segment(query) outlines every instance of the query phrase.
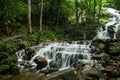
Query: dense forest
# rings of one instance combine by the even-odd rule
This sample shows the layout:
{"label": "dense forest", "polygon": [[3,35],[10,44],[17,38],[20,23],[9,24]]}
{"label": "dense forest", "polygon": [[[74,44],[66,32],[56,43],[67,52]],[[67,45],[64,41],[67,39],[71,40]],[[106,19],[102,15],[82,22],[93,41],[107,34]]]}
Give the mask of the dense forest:
{"label": "dense forest", "polygon": [[[15,54],[15,52],[19,50],[24,49],[29,51],[31,46],[34,46],[40,44],[38,43],[46,42],[67,41],[91,40],[92,40],[97,33],[96,32],[99,28],[109,21],[108,19],[113,15],[107,13],[102,9],[105,8],[113,8],[119,11],[120,11],[120,0],[0,0],[0,80],[8,80],[9,77],[8,74],[12,75],[16,75],[20,74],[19,70],[20,68],[16,65],[17,63],[17,58]],[[98,45],[101,51],[103,48],[106,52],[106,47],[109,47],[106,40],[101,41],[97,40],[99,41],[95,41],[95,46],[97,46],[96,44],[100,43],[100,46]],[[84,79],[87,80],[108,80],[106,79]],[[119,44],[119,40],[112,40],[113,43],[117,41]],[[58,79],[61,80],[69,80],[67,79]],[[118,52],[120,52],[120,51],[117,46]],[[120,38],[118,33],[117,37]],[[14,77],[13,79],[11,78],[10,80],[14,80]],[[3,75],[7,75],[8,76],[3,76]],[[120,62],[119,59],[118,62]]]}
{"label": "dense forest", "polygon": [[[108,17],[102,13],[102,7],[111,7],[119,10],[119,5],[120,1],[118,0],[117,1],[111,0],[58,0],[54,1],[50,0],[44,0],[42,5],[42,1],[43,0],[34,0],[36,1],[31,0],[31,10],[30,14],[31,19],[31,23],[28,22],[28,13],[29,15],[28,1],[24,0],[17,1],[7,0],[9,1],[4,0],[0,0],[1,4],[0,9],[0,32],[1,38],[4,36],[12,36],[20,33],[25,32],[29,33],[29,29],[27,29],[30,25],[32,30],[30,32],[34,33],[39,31],[40,27],[42,27],[43,31],[43,36],[41,40],[48,36],[48,37],[53,38],[64,38],[70,38],[74,40],[83,39],[83,34],[86,33],[87,39],[92,39],[98,26],[99,26],[106,22],[101,20],[103,20],[103,18]],[[40,24],[41,15],[41,12],[42,12],[42,21]],[[42,11],[41,11],[41,7],[42,7],[43,5],[43,7]],[[49,30],[50,32],[51,33],[47,34]],[[90,37],[89,35],[90,33]],[[79,37],[76,37],[77,36]]]}

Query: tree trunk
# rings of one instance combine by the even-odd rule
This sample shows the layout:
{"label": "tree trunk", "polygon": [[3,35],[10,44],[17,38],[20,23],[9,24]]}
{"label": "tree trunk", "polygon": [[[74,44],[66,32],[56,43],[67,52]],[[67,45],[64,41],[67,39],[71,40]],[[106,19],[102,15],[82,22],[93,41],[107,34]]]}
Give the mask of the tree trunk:
{"label": "tree trunk", "polygon": [[40,28],[38,34],[38,39],[37,44],[39,44],[40,38],[42,34],[42,19],[43,7],[43,0],[41,2],[41,6],[40,19]]}
{"label": "tree trunk", "polygon": [[94,4],[93,13],[93,21],[95,24],[96,15],[95,17],[96,11],[95,12],[96,8],[96,0],[94,0]]}
{"label": "tree trunk", "polygon": [[79,19],[78,6],[78,2],[79,1],[75,0],[75,4],[76,16],[76,31],[78,29]]}
{"label": "tree trunk", "polygon": [[31,0],[28,0],[28,10],[29,8],[28,17],[28,33],[31,33],[32,32],[31,25]]}
{"label": "tree trunk", "polygon": [[56,28],[58,28],[59,21],[60,13],[60,9],[59,7],[57,17],[57,21]]}
{"label": "tree trunk", "polygon": [[98,23],[99,23],[101,12],[102,4],[102,0],[100,0],[99,7],[98,19]]}

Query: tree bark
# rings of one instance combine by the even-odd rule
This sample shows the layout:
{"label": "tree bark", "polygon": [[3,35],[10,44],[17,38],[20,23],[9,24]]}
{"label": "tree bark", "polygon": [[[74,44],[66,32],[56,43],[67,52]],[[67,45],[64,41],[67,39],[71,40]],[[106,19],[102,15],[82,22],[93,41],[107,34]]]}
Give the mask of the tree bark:
{"label": "tree bark", "polygon": [[43,0],[41,0],[41,6],[40,19],[40,26],[38,34],[38,39],[37,44],[39,44],[40,38],[42,34],[42,20],[43,8]]}
{"label": "tree bark", "polygon": [[98,23],[99,23],[101,12],[102,4],[102,0],[100,0],[99,7],[98,19]]}
{"label": "tree bark", "polygon": [[31,22],[31,0],[28,0],[28,10],[29,8],[28,17],[28,33],[32,33]]}
{"label": "tree bark", "polygon": [[78,29],[79,19],[78,6],[78,2],[79,1],[75,0],[75,4],[76,16],[76,31]]}
{"label": "tree bark", "polygon": [[95,17],[96,11],[95,12],[96,8],[96,0],[94,0],[94,4],[93,13],[93,21],[95,24],[96,15]]}

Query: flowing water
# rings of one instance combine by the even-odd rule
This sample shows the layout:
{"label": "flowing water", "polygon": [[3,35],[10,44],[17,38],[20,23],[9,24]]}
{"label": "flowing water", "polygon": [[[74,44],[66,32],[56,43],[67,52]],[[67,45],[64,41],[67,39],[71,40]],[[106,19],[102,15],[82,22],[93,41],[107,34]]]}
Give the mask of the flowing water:
{"label": "flowing water", "polygon": [[[51,43],[45,46],[38,51],[29,61],[27,60],[26,62],[29,62],[32,66],[36,67],[36,63],[35,65],[34,60],[37,56],[45,57],[43,58],[47,59],[48,64],[47,67],[48,68],[56,68],[61,69],[65,68],[74,67],[78,64],[77,63],[81,61],[87,64],[91,63],[92,59],[91,61],[90,47],[91,43],[90,41],[73,41],[71,42],[57,42]],[[23,50],[21,51],[19,51],[16,53],[18,57],[18,62],[21,62],[23,59],[24,54],[25,56],[25,51]],[[53,65],[52,65],[53,63],[57,63]],[[21,68],[23,67],[22,65]]]}
{"label": "flowing water", "polygon": [[120,29],[120,16],[119,11],[112,8],[102,8],[107,11],[106,12],[112,15],[112,18],[109,18],[109,20],[106,24],[101,27],[100,28],[97,32],[97,35],[92,39],[116,39],[116,35],[117,33]]}
{"label": "flowing water", "polygon": [[[31,64],[32,67],[30,68],[35,68],[37,66],[34,61],[34,59],[38,56],[44,57],[47,60],[48,64],[46,68],[57,68],[61,70],[67,68],[71,67],[75,67],[78,63],[79,62],[81,61],[86,64],[90,64],[92,63],[91,56],[91,52],[90,54],[91,50],[90,48],[91,44],[91,41],[74,41],[70,42],[55,42],[51,43],[44,45],[46,44],[41,44],[42,48],[37,52],[34,55],[30,60],[25,60],[23,59],[25,55],[25,50],[21,50],[17,52],[16,53],[16,54],[18,58],[18,66],[20,66],[22,70],[25,66],[20,64],[22,63],[20,62],[24,62],[26,65],[27,63]],[[113,17],[109,19],[109,21],[97,31],[97,35],[92,39],[116,39],[116,34],[117,32],[120,28],[120,16],[119,11],[116,10],[111,8],[104,8],[104,10],[105,10],[109,13],[113,15]],[[84,36],[85,38],[85,35]]]}

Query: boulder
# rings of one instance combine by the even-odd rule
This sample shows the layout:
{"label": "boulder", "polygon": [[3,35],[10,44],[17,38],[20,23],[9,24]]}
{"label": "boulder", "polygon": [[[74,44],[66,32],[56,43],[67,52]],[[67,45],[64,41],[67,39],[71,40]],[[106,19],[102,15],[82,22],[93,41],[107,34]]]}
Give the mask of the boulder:
{"label": "boulder", "polygon": [[119,55],[120,53],[120,43],[116,42],[118,43],[111,43],[110,46],[110,50],[109,51],[111,55]]}
{"label": "boulder", "polygon": [[92,54],[92,58],[94,59],[107,61],[110,59],[110,55],[109,55],[105,53],[100,53],[102,54]]}
{"label": "boulder", "polygon": [[26,48],[25,51],[25,57],[24,55],[25,60],[29,60],[34,56],[35,50],[34,50],[30,48]]}
{"label": "boulder", "polygon": [[54,60],[50,61],[49,64],[50,68],[57,68],[57,62]]}
{"label": "boulder", "polygon": [[38,56],[34,59],[34,61],[37,65],[36,69],[37,67],[37,69],[41,69],[47,66],[48,62],[47,61],[44,57]]}
{"label": "boulder", "polygon": [[115,78],[116,77],[120,77],[120,71],[119,67],[111,66],[106,66],[106,69],[105,69],[108,76],[110,77],[114,77]]}
{"label": "boulder", "polygon": [[38,79],[41,80],[79,80],[76,74],[74,69],[67,69],[65,70],[57,71],[47,75],[42,78]]}
{"label": "boulder", "polygon": [[[99,80],[102,76],[103,78],[103,73],[102,72],[98,70],[93,67],[87,67],[83,69],[82,73],[83,75],[88,77],[91,78],[93,79],[91,80]],[[85,80],[86,80],[86,79],[85,78]]]}

